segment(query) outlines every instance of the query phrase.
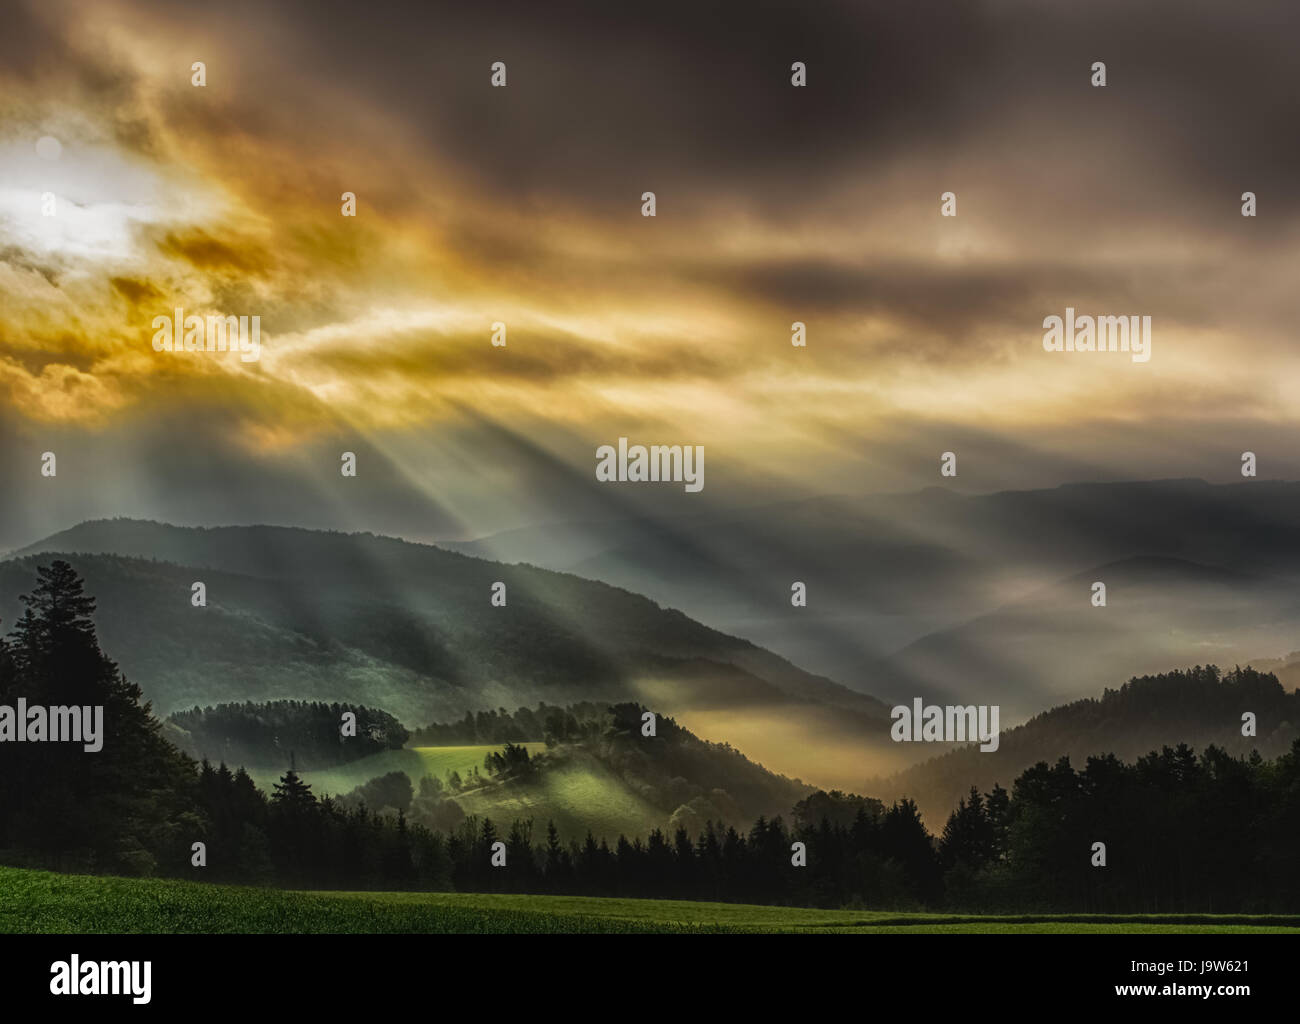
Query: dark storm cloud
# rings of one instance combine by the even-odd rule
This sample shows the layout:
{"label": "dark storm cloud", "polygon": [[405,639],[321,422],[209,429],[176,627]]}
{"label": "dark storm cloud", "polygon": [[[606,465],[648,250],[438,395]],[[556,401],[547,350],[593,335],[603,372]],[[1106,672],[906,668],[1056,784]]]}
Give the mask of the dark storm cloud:
{"label": "dark storm cloud", "polygon": [[[753,3],[673,1],[644,6],[585,1],[556,6],[525,1],[460,4],[367,3],[318,0],[271,5],[247,2],[217,6],[158,3],[148,9],[237,41],[240,33],[269,40],[281,66],[248,67],[248,74],[341,84],[420,130],[440,157],[501,192],[618,204],[642,188],[706,199],[733,190],[758,201],[794,203],[814,198],[818,182],[848,170],[867,171],[922,149],[942,159],[983,151],[1020,163],[1048,155],[1061,144],[1109,165],[1110,191],[1123,194],[1126,178],[1149,160],[1170,171],[1172,192],[1264,190],[1278,206],[1295,207],[1286,192],[1300,163],[1300,138],[1290,129],[1300,108],[1300,75],[1292,56],[1300,10],[1293,2],[1063,2]],[[489,65],[499,59],[509,66],[509,88],[488,88]],[[1108,63],[1108,89],[1091,89],[1088,69],[1095,59]],[[809,87],[790,87],[790,63],[807,62]],[[1037,136],[1042,148],[1024,149]]]}
{"label": "dark storm cloud", "polygon": [[[1281,337],[1300,314],[1300,292],[1289,284],[1299,78],[1293,53],[1300,6],[1273,2],[872,2],[599,4],[286,2],[65,4],[50,0],[6,21],[0,52],[20,77],[42,81],[17,117],[31,135],[56,74],[81,85],[76,99],[134,150],[163,147],[158,163],[228,187],[236,213],[228,225],[141,229],[167,263],[119,273],[112,313],[138,289],[207,283],[215,309],[261,310],[268,338],[342,326],[280,358],[302,377],[273,380],[275,358],[234,380],[208,373],[187,393],[181,363],[97,360],[102,335],[87,318],[83,340],[34,316],[43,352],[30,352],[31,327],[0,334],[0,365],[40,416],[69,416],[83,405],[62,394],[86,383],[73,373],[28,380],[51,364],[104,375],[110,399],[157,391],[184,411],[143,405],[88,441],[72,427],[28,424],[7,493],[29,492],[23,513],[0,511],[0,530],[29,535],[52,519],[132,512],[186,522],[276,521],[365,526],[415,536],[477,533],[555,514],[622,514],[591,474],[592,446],[644,428],[679,430],[696,415],[711,458],[709,493],[742,502],[764,472],[782,488],[839,459],[865,487],[933,481],[935,453],[956,446],[984,488],[1123,472],[1230,472],[1246,444],[1286,452],[1292,422],[1219,430],[1209,417],[1281,410],[1290,363],[1256,358],[1255,333]],[[1153,314],[1158,324],[1222,329],[1201,355],[1174,332],[1159,334],[1158,357],[1182,375],[1105,377],[1076,386],[1040,348],[1041,318],[1070,304],[1090,312]],[[507,353],[489,348],[486,335],[377,335],[386,310],[442,305],[472,324],[522,310]],[[996,345],[1033,356],[971,396],[954,375]],[[1195,431],[1091,428],[1131,397],[1135,420],[1171,413],[1207,418]],[[1065,404],[1011,423],[993,416],[1057,393],[1025,386],[1038,366]],[[77,32],[84,24],[159,28],[138,47]],[[340,490],[339,451],[361,453],[367,489]],[[366,439],[347,415],[414,408]],[[57,483],[38,477],[35,456],[52,445],[70,453]],[[927,364],[901,388],[899,423],[871,429],[891,408],[893,377]],[[812,347],[793,355],[784,332],[792,319],[809,320]],[[549,387],[562,427],[532,421],[540,387]],[[951,187],[961,195],[961,218],[939,222],[938,194]],[[660,219],[643,223],[635,211],[643,189],[659,193]],[[337,216],[342,187],[363,196],[356,222]],[[8,246],[0,256],[15,267],[45,267],[33,253]],[[208,59],[208,90],[189,87],[189,62]],[[1239,194],[1259,192],[1261,218],[1239,217]],[[509,88],[488,87],[492,61],[509,64]],[[781,433],[803,422],[820,455]],[[1108,88],[1088,86],[1092,61],[1108,63]],[[809,87],[790,87],[791,61],[808,63]],[[439,419],[458,390],[466,402],[452,426]],[[730,415],[745,442],[708,426]],[[475,509],[468,518],[442,507],[443,494]],[[919,417],[926,400],[954,421]]]}
{"label": "dark storm cloud", "polygon": [[725,360],[677,340],[652,347],[613,348],[579,337],[523,328],[509,334],[510,358],[504,361],[499,350],[483,343],[482,332],[452,335],[429,331],[400,332],[386,337],[383,349],[357,347],[351,337],[342,338],[337,344],[312,347],[310,365],[353,377],[394,373],[422,377],[487,379],[544,382],[560,378],[631,378],[660,381],[709,375],[716,377],[732,370]]}
{"label": "dark storm cloud", "polygon": [[185,234],[170,232],[158,245],[165,254],[179,258],[202,270],[221,272],[236,272],[242,275],[253,276],[265,273],[271,262],[270,256],[253,243],[243,239],[232,242],[212,237],[209,233],[199,228]]}
{"label": "dark storm cloud", "polygon": [[[692,270],[693,280],[707,281],[748,302],[791,311],[813,309],[822,317],[883,318],[895,325],[896,341],[911,358],[952,360],[985,358],[994,350],[1041,336],[1041,316],[1070,305],[1082,310],[1144,311],[1160,317],[1162,327],[1205,327],[1221,323],[1230,308],[1238,319],[1250,316],[1250,296],[1242,296],[1237,279],[1223,280],[1221,263],[1209,251],[1196,262],[1177,266],[1133,263],[1122,266],[1103,266],[1087,262],[1017,260],[953,265],[930,262],[886,262],[850,265],[818,259],[771,260]],[[841,339],[843,348],[860,351],[863,340],[851,333]],[[894,344],[886,339],[874,351],[885,352]]]}
{"label": "dark storm cloud", "polygon": [[0,263],[6,264],[18,270],[31,272],[40,275],[49,284],[57,286],[60,277],[61,269],[34,258],[32,254],[19,246],[7,245],[0,248]]}
{"label": "dark storm cloud", "polygon": [[33,79],[71,59],[73,53],[55,25],[37,17],[25,4],[7,4],[3,10],[3,29],[0,33],[0,62],[8,72],[26,79]]}
{"label": "dark storm cloud", "polygon": [[[1278,299],[1186,285],[1216,261],[1291,258],[1289,229],[1300,162],[1300,72],[1292,54],[1300,6],[1289,2],[987,2],[704,4],[676,0],[647,7],[582,1],[558,6],[506,0],[472,4],[355,3],[330,0],[269,5],[244,0],[219,6],[154,2],[143,8],[193,34],[196,53],[210,37],[257,54],[239,63],[231,103],[186,107],[172,96],[168,115],[198,118],[195,130],[270,138],[302,127],[293,97],[324,84],[422,140],[432,161],[523,219],[439,217],[445,241],[467,261],[547,287],[561,276],[599,287],[641,274],[633,251],[602,263],[554,251],[547,231],[527,229],[561,211],[633,225],[641,191],[654,190],[660,199],[660,238],[730,208],[746,210],[770,232],[848,216],[864,224],[861,252],[737,260],[700,267],[682,253],[662,253],[653,273],[665,279],[720,283],[741,299],[788,303],[806,315],[879,315],[930,333],[932,342],[969,335],[971,326],[1034,324],[1064,301],[1136,302],[1168,323],[1220,321],[1245,327],[1255,309],[1276,315]],[[962,214],[1021,251],[993,259],[969,252],[963,266],[925,265],[927,257],[872,259],[883,240],[874,225],[924,195],[929,216],[949,187],[961,194]],[[1167,266],[1102,266],[1091,257],[1111,238],[1128,247],[1153,238],[1185,247],[1186,259]],[[334,159],[382,158],[349,109],[328,123],[333,151],[302,170],[309,181]],[[375,182],[367,198],[393,215],[428,216],[423,196]],[[1262,216],[1242,225],[1238,198],[1246,190],[1258,193]],[[509,66],[509,88],[490,88],[489,67],[497,59]],[[789,85],[793,60],[808,64],[808,88]],[[1108,87],[1090,87],[1091,64],[1107,63]]]}
{"label": "dark storm cloud", "polygon": [[137,306],[147,301],[156,301],[163,297],[162,292],[149,282],[128,277],[111,277],[109,283],[113,289],[130,303]]}
{"label": "dark storm cloud", "polygon": [[[241,30],[272,40],[282,65],[247,68],[250,75],[341,84],[425,132],[430,145],[468,174],[508,192],[565,194],[591,200],[622,199],[649,179],[682,185],[738,174],[751,181],[803,167],[811,178],[863,154],[885,155],[919,133],[960,134],[967,114],[968,83],[990,73],[997,55],[996,24],[971,7],[962,10],[934,0],[871,9],[859,4],[709,4],[670,2],[643,9],[605,3],[367,4],[325,2],[207,6],[154,3],[145,8],[194,28],[197,43],[207,31],[235,39]],[[795,59],[808,63],[813,89],[792,89],[790,66]],[[509,66],[510,87],[489,89],[489,66],[497,59]]]}

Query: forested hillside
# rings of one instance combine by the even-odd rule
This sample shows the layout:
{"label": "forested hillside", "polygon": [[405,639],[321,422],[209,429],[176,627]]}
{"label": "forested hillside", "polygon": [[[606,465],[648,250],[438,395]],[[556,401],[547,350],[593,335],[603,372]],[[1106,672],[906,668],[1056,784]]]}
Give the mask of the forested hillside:
{"label": "forested hillside", "polygon": [[[867,735],[888,716],[881,703],[809,673],[746,641],[735,639],[632,593],[574,576],[518,565],[510,566],[389,538],[272,527],[181,528],[126,519],[85,523],[28,549],[70,561],[102,601],[98,625],[105,642],[162,713],[242,700],[317,700],[380,707],[409,725],[507,705],[634,699],[658,703],[664,710],[782,708],[795,717],[805,708],[833,708]],[[40,558],[30,555],[0,563],[0,619],[18,614],[17,596]],[[192,584],[200,580],[206,587],[206,608],[192,605]],[[504,584],[505,605],[491,603],[495,583]]]}
{"label": "forested hillside", "polygon": [[[20,700],[104,708],[103,746],[97,751],[66,743],[0,744],[0,860],[11,865],[322,888],[443,889],[680,897],[833,907],[946,907],[1105,912],[1286,912],[1300,897],[1300,739],[1274,760],[1178,745],[1127,762],[1109,754],[1074,767],[1066,757],[1028,767],[1008,787],[972,788],[936,836],[910,798],[889,802],[842,793],[804,792],[786,814],[760,816],[748,827],[682,820],[637,836],[564,838],[553,822],[468,816],[444,828],[429,828],[402,813],[375,815],[368,803],[405,798],[409,781],[399,772],[338,799],[319,798],[293,769],[284,772],[268,797],[244,771],[192,761],[168,743],[139,692],[99,648],[94,626],[95,603],[70,565],[57,560],[39,570],[22,618],[0,645],[0,706],[12,712]],[[553,743],[555,755],[600,758],[655,794],[680,772],[715,771],[719,751],[660,719],[661,735],[648,736],[640,706],[613,707],[603,728]],[[549,769],[527,750],[511,744],[484,756],[484,774],[497,786],[525,785]],[[789,780],[774,779],[725,748],[733,769],[718,776],[748,799],[778,799]],[[1268,679],[1235,672],[1227,685],[1268,690]]]}
{"label": "forested hillside", "polygon": [[[1067,756],[1080,765],[1089,757],[1110,754],[1132,760],[1151,750],[1184,743],[1200,749],[1212,744],[1236,756],[1247,756],[1256,750],[1271,758],[1286,753],[1300,732],[1300,690],[1287,690],[1273,674],[1239,667],[1223,673],[1217,666],[1198,666],[1188,669],[1135,678],[1097,698],[1081,700],[1047,710],[1021,726],[1003,732],[997,752],[983,752],[969,746],[946,753],[893,776],[865,782],[864,791],[888,800],[905,794],[915,799],[930,821],[946,817],[973,784],[986,791],[999,783],[1006,786],[1033,764]],[[1251,735],[1243,735],[1243,714],[1252,714]]]}
{"label": "forested hillside", "polygon": [[[279,766],[290,762],[305,770],[353,761],[384,750],[400,749],[409,737],[406,729],[387,712],[358,705],[300,701],[278,701],[261,703],[227,704],[172,713],[166,721],[168,738],[192,757],[248,766]],[[346,726],[350,731],[345,734],[344,715],[353,716]]]}

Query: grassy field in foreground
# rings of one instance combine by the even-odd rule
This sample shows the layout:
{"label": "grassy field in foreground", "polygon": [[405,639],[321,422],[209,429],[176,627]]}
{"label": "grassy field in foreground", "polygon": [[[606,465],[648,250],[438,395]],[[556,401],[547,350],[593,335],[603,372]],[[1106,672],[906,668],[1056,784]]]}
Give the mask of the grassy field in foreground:
{"label": "grassy field in foreground", "polygon": [[1138,933],[1249,932],[1300,933],[1300,915],[1264,917],[1187,915],[1117,916],[1033,915],[1011,917],[824,910],[681,901],[491,894],[302,892],[172,881],[74,875],[0,867],[0,932],[11,933],[538,933],[769,932],[902,933],[1119,932]]}

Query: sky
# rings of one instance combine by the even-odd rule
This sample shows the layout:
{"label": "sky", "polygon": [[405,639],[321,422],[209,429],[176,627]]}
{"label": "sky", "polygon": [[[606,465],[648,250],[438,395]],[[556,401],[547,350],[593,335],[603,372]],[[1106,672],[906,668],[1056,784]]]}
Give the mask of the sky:
{"label": "sky", "polygon": [[[811,495],[951,487],[974,493],[1087,480],[1183,477],[1238,480],[1241,451],[1256,451],[1261,478],[1300,478],[1300,381],[1296,360],[1300,75],[1293,53],[1300,12],[1291,2],[907,2],[571,4],[207,3],[18,1],[0,11],[0,545],[14,547],[89,517],[131,515],[187,524],[269,522],[453,539],[557,519],[691,511]],[[707,452],[705,489],[597,483],[595,449],[622,436],[648,444],[701,444]],[[1043,351],[1043,319],[1065,312],[1152,317],[1151,358]],[[187,313],[261,317],[261,357],[153,350],[154,316]],[[939,477],[942,452],[958,454],[958,476]],[[338,472],[343,451],[358,454],[356,479]],[[44,452],[57,453],[57,477],[40,475]],[[1256,193],[1257,217],[1241,216],[1244,191]],[[807,346],[790,345],[793,322],[806,324]],[[642,217],[643,192],[655,192],[656,217]],[[956,194],[956,217],[941,216],[943,193]],[[506,64],[506,87],[491,86],[495,61]],[[356,217],[342,216],[342,193],[356,195]],[[793,62],[806,65],[806,86],[791,84]],[[1106,63],[1106,86],[1092,85],[1095,61]],[[507,326],[505,347],[490,343],[496,322]]]}

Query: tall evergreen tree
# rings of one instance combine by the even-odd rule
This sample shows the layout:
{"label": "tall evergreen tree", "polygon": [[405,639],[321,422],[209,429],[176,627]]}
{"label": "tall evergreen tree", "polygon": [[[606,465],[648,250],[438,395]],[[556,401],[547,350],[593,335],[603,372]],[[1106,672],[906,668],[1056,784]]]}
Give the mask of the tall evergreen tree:
{"label": "tall evergreen tree", "polygon": [[100,650],[92,618],[96,606],[71,564],[59,559],[37,569],[38,581],[31,593],[22,597],[26,610],[14,630],[0,669],[0,699],[10,705],[23,696],[29,705],[91,708],[92,724],[102,707],[101,750],[90,752],[79,742],[0,744],[0,846],[20,846],[32,850],[41,860],[61,866],[139,874],[178,871],[188,861],[190,844],[201,829],[190,813],[196,799],[194,763],[166,742],[141,693]]}

